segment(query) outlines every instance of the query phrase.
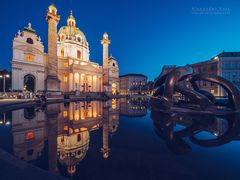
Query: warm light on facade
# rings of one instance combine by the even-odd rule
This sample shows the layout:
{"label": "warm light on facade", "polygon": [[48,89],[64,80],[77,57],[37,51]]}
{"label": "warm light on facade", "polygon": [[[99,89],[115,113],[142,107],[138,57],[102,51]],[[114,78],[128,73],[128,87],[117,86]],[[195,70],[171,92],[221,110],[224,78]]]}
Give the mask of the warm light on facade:
{"label": "warm light on facade", "polygon": [[68,130],[68,126],[64,126],[64,130],[67,131]]}
{"label": "warm light on facade", "polygon": [[112,99],[112,109],[116,109],[117,107],[117,100],[116,99]]}
{"label": "warm light on facade", "polygon": [[80,61],[76,60],[75,59],[74,64],[79,64],[79,62]]}
{"label": "warm light on facade", "polygon": [[68,65],[69,67],[68,62],[64,62],[64,67],[68,67]]}
{"label": "warm light on facade", "polygon": [[68,82],[68,76],[65,75],[63,78],[63,80],[65,83]]}
{"label": "warm light on facade", "polygon": [[74,78],[77,80],[79,80],[79,73],[75,73]]}
{"label": "warm light on facade", "polygon": [[66,118],[68,117],[68,111],[63,111],[63,117]]}
{"label": "warm light on facade", "polygon": [[74,111],[74,119],[75,121],[79,120],[80,116],[79,115],[79,110],[78,109]]}
{"label": "warm light on facade", "polygon": [[34,58],[33,55],[28,54],[27,56],[26,54],[26,60],[30,62],[32,62]]}
{"label": "warm light on facade", "polygon": [[79,129],[75,129],[74,131],[75,133],[79,133],[80,132]]}
{"label": "warm light on facade", "polygon": [[80,62],[80,65],[85,66],[83,65],[87,65],[87,63],[85,62]]}
{"label": "warm light on facade", "polygon": [[89,130],[86,128],[80,128],[80,131],[83,132]]}

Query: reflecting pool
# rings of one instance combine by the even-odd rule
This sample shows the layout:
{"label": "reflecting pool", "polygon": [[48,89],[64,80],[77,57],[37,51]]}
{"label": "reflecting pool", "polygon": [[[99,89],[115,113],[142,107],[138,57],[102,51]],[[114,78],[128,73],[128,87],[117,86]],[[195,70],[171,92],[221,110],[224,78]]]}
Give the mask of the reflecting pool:
{"label": "reflecting pool", "polygon": [[238,114],[217,117],[213,115],[204,115],[177,113],[165,113],[157,111],[153,111],[149,108],[148,99],[141,98],[139,99],[122,99],[118,100],[114,99],[106,102],[99,101],[50,104],[46,106],[25,107],[25,108],[2,113],[0,115],[0,148],[29,163],[55,174],[74,179],[170,179],[240,179],[240,175],[239,171],[240,167],[240,135],[240,119]]}

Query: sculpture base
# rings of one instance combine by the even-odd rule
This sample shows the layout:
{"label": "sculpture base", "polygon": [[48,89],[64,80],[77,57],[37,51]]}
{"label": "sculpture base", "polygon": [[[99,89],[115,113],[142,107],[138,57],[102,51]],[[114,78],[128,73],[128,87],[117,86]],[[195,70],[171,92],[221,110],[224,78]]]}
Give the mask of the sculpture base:
{"label": "sculpture base", "polygon": [[46,81],[46,91],[48,95],[61,95],[60,88],[60,81],[57,76],[54,76],[48,75]]}

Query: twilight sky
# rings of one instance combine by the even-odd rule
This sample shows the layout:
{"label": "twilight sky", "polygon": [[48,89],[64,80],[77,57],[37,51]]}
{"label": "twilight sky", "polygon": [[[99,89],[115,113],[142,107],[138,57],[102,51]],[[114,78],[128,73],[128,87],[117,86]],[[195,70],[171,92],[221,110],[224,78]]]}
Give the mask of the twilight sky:
{"label": "twilight sky", "polygon": [[1,2],[0,13],[1,18],[0,41],[0,55],[1,63],[0,67],[10,69],[10,61],[12,57],[12,40],[15,34],[30,22],[32,23],[32,27],[37,30],[37,34],[40,35],[45,46],[45,52],[47,52],[47,24],[45,17],[47,7],[53,2],[58,9],[58,12],[61,16],[61,20],[58,26],[58,29],[65,24],[71,8],[78,24],[77,25],[85,34],[90,46],[90,60],[102,64],[102,48],[100,41],[104,32],[108,32],[112,43],[110,47],[110,52],[118,59],[121,75],[129,73],[142,73],[148,76],[150,80],[154,79],[161,71],[162,66],[167,64],[183,65],[209,59],[222,51],[240,51],[240,0],[137,0],[42,0],[8,0]]}

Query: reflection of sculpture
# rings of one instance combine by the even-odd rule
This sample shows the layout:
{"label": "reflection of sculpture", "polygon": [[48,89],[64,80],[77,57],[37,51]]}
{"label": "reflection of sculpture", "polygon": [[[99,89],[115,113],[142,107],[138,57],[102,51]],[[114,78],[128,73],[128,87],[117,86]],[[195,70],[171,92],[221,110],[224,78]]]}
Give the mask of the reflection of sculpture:
{"label": "reflection of sculpture", "polygon": [[[240,110],[240,95],[238,89],[229,81],[219,76],[207,74],[196,74],[192,73],[191,67],[186,66],[184,67],[179,67],[174,69],[168,73],[157,78],[154,85],[157,90],[154,94],[151,100],[159,108],[163,109],[168,110],[175,106],[175,105],[193,108],[197,108],[201,110],[205,110],[211,107],[216,107],[215,99],[214,95],[209,92],[199,89],[197,85],[196,81],[205,81],[217,84],[227,92],[228,96],[228,104],[217,104],[222,105],[233,110]],[[175,93],[179,93],[181,95],[185,97],[182,101],[175,102],[173,97]]]}
{"label": "reflection of sculpture", "polygon": [[[158,135],[160,137],[165,140],[170,150],[177,154],[183,154],[189,152],[191,148],[190,147],[183,138],[187,137],[195,144],[206,147],[212,147],[222,145],[227,143],[235,139],[238,135],[240,131],[240,120],[239,122],[240,115],[239,113],[222,116],[218,116],[206,114],[193,114],[165,112],[156,110],[151,111],[151,118],[153,119],[155,131]],[[209,132],[213,135],[209,135],[210,137],[214,136],[213,138],[207,139],[201,139],[197,136],[202,132]],[[177,132],[175,129],[176,125],[181,125],[185,127]],[[220,127],[221,124],[224,124],[223,128]]]}

